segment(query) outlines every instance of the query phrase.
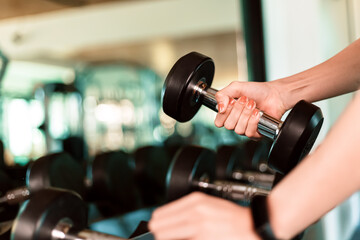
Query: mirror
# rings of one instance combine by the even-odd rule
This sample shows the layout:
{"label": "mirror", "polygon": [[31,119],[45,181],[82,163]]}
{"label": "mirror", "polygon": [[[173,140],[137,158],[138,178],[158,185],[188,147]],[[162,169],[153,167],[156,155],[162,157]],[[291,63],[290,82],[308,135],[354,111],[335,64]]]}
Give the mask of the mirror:
{"label": "mirror", "polygon": [[[7,129],[12,119],[17,119],[16,123],[26,127],[28,134],[26,151],[16,151],[13,146],[10,151],[13,158],[35,158],[47,152],[62,150],[62,141],[70,137],[81,136],[87,144],[86,153],[92,156],[101,151],[122,149],[132,151],[140,146],[154,144],[173,144],[192,143],[214,148],[218,145],[236,142],[241,138],[229,131],[218,129],[213,125],[214,113],[204,107],[190,123],[178,123],[164,114],[161,109],[161,92],[163,83],[167,73],[178,58],[191,51],[198,51],[213,58],[216,68],[213,88],[221,88],[235,80],[247,81],[247,70],[245,46],[241,22],[241,7],[238,0],[219,1],[215,0],[180,0],[178,1],[113,1],[106,3],[61,10],[0,21],[0,42],[10,57],[9,70],[4,79],[1,90],[6,110],[3,115],[3,129]],[[79,94],[55,91],[45,91],[49,85],[62,84],[74,87]],[[11,139],[25,138],[20,135],[15,136],[15,130],[11,131],[5,130],[2,137],[6,146],[10,146]],[[30,116],[39,116],[33,125],[29,124],[29,119],[24,116],[25,111]],[[9,103],[21,99],[23,108],[18,108]],[[79,114],[69,113],[69,103],[80,107],[73,107]],[[73,119],[82,123],[74,127]],[[23,109],[21,113],[17,113],[17,109]]]}

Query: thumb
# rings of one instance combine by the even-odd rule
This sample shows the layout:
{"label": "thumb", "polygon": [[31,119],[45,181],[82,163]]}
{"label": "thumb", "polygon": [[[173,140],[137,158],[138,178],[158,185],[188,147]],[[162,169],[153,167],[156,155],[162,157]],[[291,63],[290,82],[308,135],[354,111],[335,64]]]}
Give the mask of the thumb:
{"label": "thumb", "polygon": [[222,92],[217,92],[215,95],[216,100],[217,102],[218,112],[220,113],[224,113],[226,110],[229,103],[230,99],[227,95],[220,93]]}

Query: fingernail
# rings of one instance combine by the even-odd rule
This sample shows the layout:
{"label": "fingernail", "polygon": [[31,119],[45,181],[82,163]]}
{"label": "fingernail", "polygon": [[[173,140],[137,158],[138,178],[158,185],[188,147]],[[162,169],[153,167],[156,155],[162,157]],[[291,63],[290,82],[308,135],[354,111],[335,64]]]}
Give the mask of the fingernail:
{"label": "fingernail", "polygon": [[259,110],[258,109],[254,109],[253,113],[252,114],[253,117],[257,117],[259,113]]}
{"label": "fingernail", "polygon": [[248,109],[252,109],[253,108],[255,104],[254,100],[249,100],[251,101],[248,101],[246,106]]}
{"label": "fingernail", "polygon": [[223,103],[219,103],[218,106],[220,114],[221,113],[225,112],[224,111],[224,104]]}
{"label": "fingernail", "polygon": [[239,100],[240,103],[243,104],[244,104],[248,101],[246,96],[241,96]]}
{"label": "fingernail", "polygon": [[234,105],[236,102],[235,98],[234,100],[233,98],[230,102],[230,105]]}

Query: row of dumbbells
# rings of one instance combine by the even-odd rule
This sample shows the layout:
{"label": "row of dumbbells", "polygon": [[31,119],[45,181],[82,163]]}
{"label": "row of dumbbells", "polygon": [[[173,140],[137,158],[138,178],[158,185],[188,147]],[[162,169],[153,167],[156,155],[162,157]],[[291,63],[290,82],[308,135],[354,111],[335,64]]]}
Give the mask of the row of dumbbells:
{"label": "row of dumbbells", "polygon": [[[204,179],[193,177],[194,183],[184,182],[185,179],[189,179],[185,171],[200,173],[198,167],[207,166],[205,176],[214,176],[215,168],[214,161],[216,154],[210,150],[193,146],[183,147],[179,151],[179,147],[160,147],[150,146],[137,149],[133,154],[127,154],[121,151],[101,153],[96,156],[92,164],[92,181],[90,191],[87,191],[83,184],[85,178],[81,166],[66,153],[50,154],[35,161],[29,165],[26,176],[26,185],[8,191],[2,198],[1,203],[13,205],[27,199],[31,199],[44,189],[52,187],[68,189],[76,192],[88,202],[96,202],[100,208],[105,207],[108,212],[117,213],[130,211],[140,207],[158,205],[181,196],[193,190],[198,190],[202,187],[194,188],[195,181]],[[219,148],[219,154],[218,163],[224,163],[224,148],[229,158],[227,170],[231,168],[235,159],[242,158],[243,162],[249,162],[252,166],[252,158],[256,159],[255,155],[264,150],[259,148],[262,144],[255,144],[259,147],[252,153],[239,146],[235,147],[226,146]],[[243,176],[248,176],[246,181],[254,181],[257,177],[248,172]],[[172,184],[178,178],[182,178],[183,189],[178,189],[180,183]],[[185,163],[188,169],[181,168],[178,163]],[[234,169],[233,173],[239,173],[239,169]],[[194,165],[195,161],[202,164]],[[205,154],[195,154],[200,151]],[[139,199],[142,199],[142,204],[139,204]],[[43,197],[48,199],[48,195]],[[261,174],[271,176],[269,174]]]}
{"label": "row of dumbbells", "polygon": [[[10,191],[1,198],[1,202],[12,204],[22,201],[28,197],[30,193],[49,187],[54,187],[72,190],[78,193],[86,200],[99,202],[113,199],[115,203],[126,206],[125,212],[143,206],[159,205],[165,202],[166,180],[171,160],[180,147],[176,146],[169,147],[159,146],[146,146],[138,149],[130,154],[123,151],[114,151],[97,154],[89,166],[87,177],[82,166],[67,153],[57,153],[44,156],[33,162],[21,173],[24,185]],[[266,156],[269,146],[266,142],[255,142],[249,141],[237,146],[222,146],[218,150],[216,166],[212,166],[216,170],[217,178],[226,179],[231,175],[235,179],[246,179],[250,182],[261,182],[268,186],[273,180],[273,175],[259,174],[250,171],[266,166]],[[11,184],[10,178],[6,179],[6,173],[2,170],[3,186],[1,190],[3,193],[19,184]],[[135,189],[140,189],[139,193],[134,193]],[[140,204],[136,198],[142,199]],[[208,165],[211,166],[211,160]]]}

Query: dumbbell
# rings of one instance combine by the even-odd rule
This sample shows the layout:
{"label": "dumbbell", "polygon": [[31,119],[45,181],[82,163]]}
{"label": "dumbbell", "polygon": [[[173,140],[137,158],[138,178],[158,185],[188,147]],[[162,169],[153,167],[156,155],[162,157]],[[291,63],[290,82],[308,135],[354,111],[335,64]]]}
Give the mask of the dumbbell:
{"label": "dumbbell", "polygon": [[[25,176],[26,185],[15,188],[8,191],[0,198],[0,204],[15,205],[31,197],[31,194],[44,188],[53,187],[67,189],[77,192],[89,202],[93,203],[97,206],[103,217],[107,217],[131,211],[139,207],[139,194],[136,187],[134,179],[134,168],[131,163],[132,161],[127,153],[120,151],[103,152],[96,155],[92,163],[91,170],[92,174],[90,184],[88,178],[85,177],[84,171],[80,163],[72,158],[69,154],[65,152],[50,154],[42,157],[30,163]],[[84,185],[87,181],[88,186]]]}
{"label": "dumbbell", "polygon": [[134,178],[134,165],[133,160],[130,155],[122,151],[112,151],[100,153],[95,156],[90,167],[90,175],[88,179],[85,175],[79,158],[74,158],[81,152],[76,152],[71,144],[75,142],[79,146],[81,142],[80,138],[70,137],[66,142],[64,150],[74,150],[72,151],[48,155],[30,163],[23,175],[23,181],[26,185],[21,183],[18,188],[10,188],[0,199],[0,205],[14,205],[27,199],[30,197],[30,192],[34,192],[45,187],[55,187],[69,189],[79,193],[83,197],[90,203],[95,204],[103,217],[107,217],[137,209],[141,206],[139,193]]}
{"label": "dumbbell", "polygon": [[103,216],[104,217],[108,217],[134,210],[141,207],[140,194],[135,182],[135,168],[133,159],[130,153],[120,150],[116,151],[108,151],[97,154],[89,167],[92,169],[88,172],[92,173],[88,178],[88,195],[86,200],[95,204]]}
{"label": "dumbbell", "polygon": [[[66,240],[126,240],[123,238],[107,234],[86,229],[88,221],[87,218],[87,206],[82,200],[78,194],[70,191],[48,188],[50,189],[44,189],[38,192],[22,206],[22,209],[12,225],[11,234],[11,240],[42,240],[46,239],[57,240],[61,239]],[[152,240],[154,239],[150,232],[131,239],[136,240]]]}
{"label": "dumbbell", "polygon": [[83,196],[85,195],[84,174],[83,170],[80,165],[66,153],[62,152],[60,153],[55,153],[44,156],[30,163],[25,176],[26,184],[22,186],[7,191],[0,199],[0,205],[14,205],[22,202],[30,198],[32,194],[42,189],[51,187],[62,188],[72,190]]}
{"label": "dumbbell", "polygon": [[[271,149],[268,158],[268,162],[269,166],[278,172],[284,174],[288,173],[303,157],[309,153],[318,135],[323,122],[323,117],[320,108],[303,100],[297,103],[283,122],[268,115],[260,110],[260,119],[258,125],[258,132],[273,141]],[[165,81],[163,89],[163,109],[166,114],[180,122],[190,121],[197,112],[202,104],[217,112],[217,103],[215,97],[217,90],[211,88],[215,69],[213,60],[206,56],[196,52],[191,52],[179,59],[174,65],[168,74]]]}
{"label": "dumbbell", "polygon": [[133,152],[133,155],[135,164],[136,182],[141,193],[143,202],[145,207],[160,205],[166,202],[166,179],[167,171],[171,162],[172,158],[179,146],[154,146],[150,145],[148,146],[140,147]]}
{"label": "dumbbell", "polygon": [[275,172],[268,168],[266,162],[267,155],[270,148],[269,141],[264,140],[256,141],[247,140],[236,145],[225,145],[218,147],[216,155],[216,179],[233,180],[249,183],[260,187],[271,188],[273,185],[275,177]]}
{"label": "dumbbell", "polygon": [[215,165],[216,153],[212,150],[197,146],[185,146],[178,151],[172,160],[167,176],[167,200],[170,201],[177,199],[193,191],[200,191],[216,195],[228,199],[236,201],[240,201],[247,204],[254,196],[261,195],[265,196],[269,194],[269,190],[235,182],[231,182],[223,180],[215,180]]}

